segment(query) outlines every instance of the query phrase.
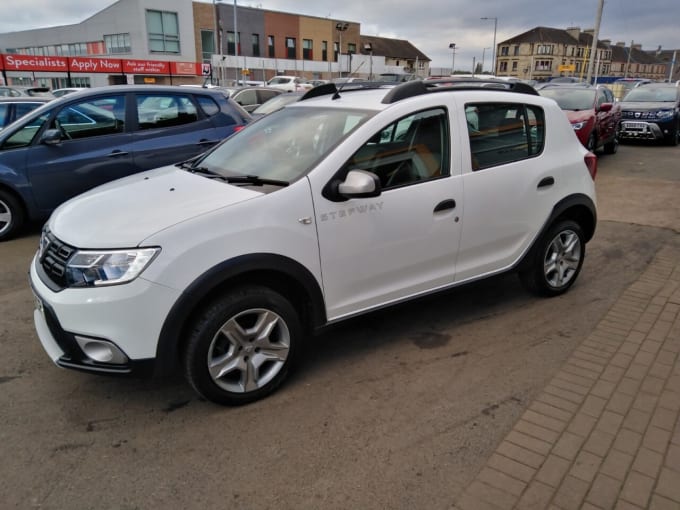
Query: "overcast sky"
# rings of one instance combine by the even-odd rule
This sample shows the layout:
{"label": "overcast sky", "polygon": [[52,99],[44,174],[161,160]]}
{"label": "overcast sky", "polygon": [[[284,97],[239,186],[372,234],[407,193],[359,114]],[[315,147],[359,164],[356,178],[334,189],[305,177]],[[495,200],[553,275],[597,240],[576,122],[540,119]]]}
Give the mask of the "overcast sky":
{"label": "overcast sky", "polygon": [[[431,67],[451,67],[452,54],[448,44],[456,43],[456,69],[471,69],[473,57],[479,62],[485,53],[485,69],[490,69],[494,30],[494,20],[483,21],[481,17],[497,18],[497,43],[538,26],[561,28],[577,25],[583,29],[594,27],[599,0],[336,0],[261,0],[257,1],[237,0],[240,5],[357,22],[361,23],[362,34],[407,39],[432,60]],[[640,43],[644,50],[654,50],[660,45],[665,49],[680,48],[680,2],[676,0],[605,0],[599,39]],[[114,0],[0,0],[0,33],[65,24],[78,23],[107,6],[113,4]],[[175,2],[191,0],[167,0],[168,9]],[[228,6],[233,0],[223,0]]]}

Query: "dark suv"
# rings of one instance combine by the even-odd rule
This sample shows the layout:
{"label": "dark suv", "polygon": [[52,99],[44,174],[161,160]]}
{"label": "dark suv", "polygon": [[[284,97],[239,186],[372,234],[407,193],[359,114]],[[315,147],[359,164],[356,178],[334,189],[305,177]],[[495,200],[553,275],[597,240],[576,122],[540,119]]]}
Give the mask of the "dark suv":
{"label": "dark suv", "polygon": [[663,141],[670,145],[678,145],[680,138],[680,88],[678,84],[662,83],[651,83],[638,86],[630,91],[621,102],[622,116],[619,131],[619,140],[654,140]]}
{"label": "dark suv", "polygon": [[135,86],[131,85],[96,88],[74,93],[52,101],[28,114],[12,125],[0,132],[0,241],[7,239],[17,231],[27,219],[35,220],[47,217],[52,210],[68,199],[103,183],[141,171],[186,160],[206,150],[244,126],[251,119],[250,115],[221,91],[207,89],[164,86]]}

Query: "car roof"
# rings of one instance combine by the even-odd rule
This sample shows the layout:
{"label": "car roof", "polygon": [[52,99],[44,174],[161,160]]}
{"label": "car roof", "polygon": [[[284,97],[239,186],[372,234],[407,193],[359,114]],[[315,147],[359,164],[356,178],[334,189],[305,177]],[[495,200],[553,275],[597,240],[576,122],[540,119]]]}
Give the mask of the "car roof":
{"label": "car roof", "polygon": [[55,98],[44,96],[16,96],[12,97],[2,96],[0,98],[0,102],[6,103],[9,102],[22,102],[35,103],[37,102],[42,103],[46,103],[51,101]]}

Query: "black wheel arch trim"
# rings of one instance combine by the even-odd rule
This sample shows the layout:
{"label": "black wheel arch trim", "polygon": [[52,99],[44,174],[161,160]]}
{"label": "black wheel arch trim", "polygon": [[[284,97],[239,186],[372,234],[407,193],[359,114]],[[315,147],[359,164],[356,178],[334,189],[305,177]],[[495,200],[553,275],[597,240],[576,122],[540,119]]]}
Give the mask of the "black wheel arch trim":
{"label": "black wheel arch trim", "polygon": [[235,280],[248,273],[274,273],[289,280],[294,280],[305,295],[307,306],[305,310],[310,328],[314,331],[327,323],[325,304],[322,291],[316,279],[309,270],[297,261],[281,255],[265,253],[256,253],[241,256],[226,260],[207,270],[189,285],[175,302],[165,319],[158,340],[156,352],[155,375],[160,376],[171,375],[177,367],[183,331],[187,322],[195,311],[198,304],[231,280]]}
{"label": "black wheel arch trim", "polygon": [[595,204],[591,198],[584,194],[573,194],[564,198],[555,205],[550,215],[534,239],[529,247],[516,265],[516,269],[522,271],[531,260],[534,248],[543,235],[554,223],[558,219],[563,216],[569,211],[578,212],[579,218],[569,214],[566,218],[572,219],[579,222],[583,231],[585,243],[589,242],[592,238],[596,229],[597,219],[597,213]]}

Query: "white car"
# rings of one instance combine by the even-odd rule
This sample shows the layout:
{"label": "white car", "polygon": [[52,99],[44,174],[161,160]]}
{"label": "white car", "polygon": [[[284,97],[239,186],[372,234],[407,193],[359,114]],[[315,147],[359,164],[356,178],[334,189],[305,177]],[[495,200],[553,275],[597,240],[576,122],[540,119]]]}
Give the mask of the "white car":
{"label": "white car", "polygon": [[[257,121],[191,162],[152,170],[103,185],[60,206],[46,224],[29,275],[36,298],[35,327],[45,350],[59,366],[93,372],[125,374],[150,370],[163,375],[179,368],[198,393],[217,403],[239,404],[265,397],[283,382],[299,356],[304,338],[327,325],[383,307],[507,271],[516,271],[529,289],[546,296],[560,295],[575,283],[596,225],[595,156],[582,147],[558,104],[522,84],[504,83],[500,89],[416,81],[398,85],[333,92],[332,87],[315,89],[302,100]],[[475,108],[478,126],[469,130],[466,112]]]}
{"label": "white car", "polygon": [[306,80],[295,76],[280,75],[272,78],[266,83],[267,87],[280,89],[286,92],[297,92],[310,90],[314,85],[306,82]]}

